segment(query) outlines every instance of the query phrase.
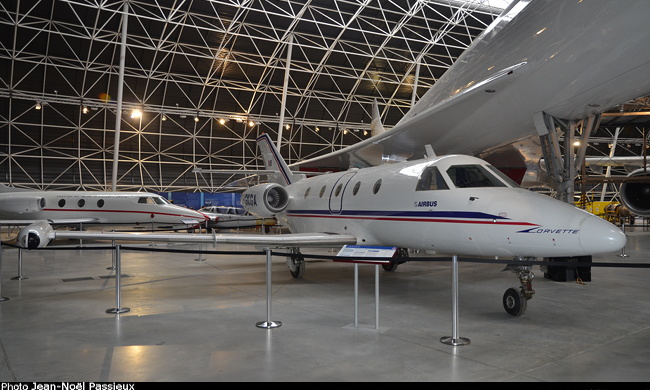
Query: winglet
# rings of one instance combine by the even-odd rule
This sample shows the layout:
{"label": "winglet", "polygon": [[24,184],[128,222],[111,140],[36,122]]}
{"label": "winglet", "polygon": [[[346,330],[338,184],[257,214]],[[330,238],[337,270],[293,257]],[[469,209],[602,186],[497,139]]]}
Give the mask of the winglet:
{"label": "winglet", "polygon": [[292,173],[288,166],[271,140],[268,134],[264,133],[257,138],[257,145],[263,158],[265,167],[268,170],[276,172],[269,175],[270,180],[284,186],[294,183],[304,178],[305,175]]}
{"label": "winglet", "polygon": [[385,130],[381,121],[378,105],[377,99],[373,99],[372,112],[370,127],[372,137],[373,136],[383,133]]}

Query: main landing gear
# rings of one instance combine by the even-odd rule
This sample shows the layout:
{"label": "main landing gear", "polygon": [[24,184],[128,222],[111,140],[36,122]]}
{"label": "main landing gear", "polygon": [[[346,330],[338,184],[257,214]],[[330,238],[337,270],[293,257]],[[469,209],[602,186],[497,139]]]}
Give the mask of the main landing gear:
{"label": "main landing gear", "polygon": [[[383,267],[384,271],[391,272],[395,271],[397,269],[398,265],[402,264],[406,262],[406,260],[397,260],[395,261],[391,261],[390,263],[386,264],[382,264],[382,269]],[[408,258],[409,256],[408,249],[406,248],[398,248],[394,256],[394,257],[403,258]]]}
{"label": "main landing gear", "polygon": [[[287,259],[287,265],[293,278],[302,278],[305,271],[305,262],[304,257],[301,253],[299,248],[290,248],[291,255]],[[392,272],[396,270],[399,264],[404,264],[407,260],[396,260],[386,264],[382,264],[383,269],[388,272]],[[409,256],[407,248],[398,248],[394,257],[401,258],[408,258]]]}
{"label": "main landing gear", "polygon": [[287,265],[291,273],[294,278],[302,278],[304,274],[305,268],[305,264],[304,257],[301,253],[299,248],[291,248],[291,256],[287,258]]}
{"label": "main landing gear", "polygon": [[508,264],[504,270],[509,270],[515,272],[520,279],[521,285],[519,288],[514,287],[507,289],[503,296],[503,305],[506,312],[514,316],[520,316],[525,312],[527,305],[527,301],[532,298],[535,292],[532,287],[532,282],[534,275],[531,270],[532,266],[529,265],[525,266],[512,264]]}

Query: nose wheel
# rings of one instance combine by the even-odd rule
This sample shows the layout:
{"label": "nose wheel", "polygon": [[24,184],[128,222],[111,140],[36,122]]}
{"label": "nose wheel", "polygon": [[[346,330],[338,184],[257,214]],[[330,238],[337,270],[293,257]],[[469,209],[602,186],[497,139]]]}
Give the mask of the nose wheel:
{"label": "nose wheel", "polygon": [[519,278],[522,286],[518,288],[513,287],[506,290],[503,296],[503,305],[506,312],[514,316],[519,316],[525,313],[527,306],[527,301],[532,298],[535,292],[532,287],[532,282],[534,275],[531,270],[533,266],[525,266],[510,264],[503,270],[509,270],[515,272]]}
{"label": "nose wheel", "polygon": [[525,312],[527,305],[527,299],[521,289],[514,288],[510,288],[505,291],[503,298],[503,304],[505,311],[509,314],[516,316],[520,316]]}

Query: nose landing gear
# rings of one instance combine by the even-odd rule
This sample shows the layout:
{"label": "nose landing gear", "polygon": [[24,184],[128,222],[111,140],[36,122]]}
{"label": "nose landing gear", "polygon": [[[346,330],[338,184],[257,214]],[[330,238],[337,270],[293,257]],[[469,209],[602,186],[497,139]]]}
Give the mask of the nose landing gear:
{"label": "nose landing gear", "polygon": [[514,287],[507,289],[503,296],[503,305],[506,312],[514,316],[520,316],[526,311],[527,305],[527,301],[532,298],[535,292],[532,287],[532,282],[534,275],[531,270],[533,266],[522,266],[510,264],[503,270],[509,270],[515,272],[520,279],[521,285],[519,288]]}

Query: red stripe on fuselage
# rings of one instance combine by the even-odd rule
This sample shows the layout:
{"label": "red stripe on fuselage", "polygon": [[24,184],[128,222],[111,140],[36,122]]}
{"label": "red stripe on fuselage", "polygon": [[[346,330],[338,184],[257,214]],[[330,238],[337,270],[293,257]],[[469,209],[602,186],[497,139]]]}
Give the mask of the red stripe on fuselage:
{"label": "red stripe on fuselage", "polygon": [[[151,214],[169,216],[183,217],[196,218],[196,215],[187,215],[181,214],[165,213],[149,211],[127,210],[102,210],[80,209],[43,209],[43,211],[64,212],[91,212],[114,213],[128,213]],[[207,216],[203,215],[204,218],[207,218]]]}

